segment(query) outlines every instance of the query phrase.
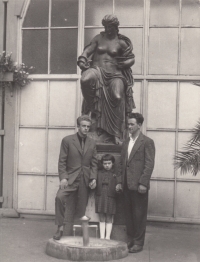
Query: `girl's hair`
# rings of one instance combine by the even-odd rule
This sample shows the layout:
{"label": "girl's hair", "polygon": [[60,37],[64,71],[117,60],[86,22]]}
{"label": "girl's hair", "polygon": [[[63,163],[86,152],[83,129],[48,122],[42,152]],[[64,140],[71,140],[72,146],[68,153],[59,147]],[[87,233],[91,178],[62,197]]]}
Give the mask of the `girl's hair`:
{"label": "girl's hair", "polygon": [[111,154],[107,154],[103,155],[101,159],[101,163],[103,164],[103,161],[112,161],[113,165],[115,163],[115,159],[113,155]]}

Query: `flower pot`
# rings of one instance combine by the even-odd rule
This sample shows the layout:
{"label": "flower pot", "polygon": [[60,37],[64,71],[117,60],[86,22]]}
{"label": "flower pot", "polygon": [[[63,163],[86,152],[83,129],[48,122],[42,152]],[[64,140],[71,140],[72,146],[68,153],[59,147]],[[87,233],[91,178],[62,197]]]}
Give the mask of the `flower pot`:
{"label": "flower pot", "polygon": [[13,72],[3,72],[5,73],[1,72],[0,73],[0,81],[3,82],[12,82],[13,80]]}

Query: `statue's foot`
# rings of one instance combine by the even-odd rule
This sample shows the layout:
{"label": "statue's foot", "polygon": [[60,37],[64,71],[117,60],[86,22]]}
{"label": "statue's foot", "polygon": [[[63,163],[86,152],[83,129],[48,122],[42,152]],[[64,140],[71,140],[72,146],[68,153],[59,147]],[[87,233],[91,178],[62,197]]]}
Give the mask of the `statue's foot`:
{"label": "statue's foot", "polygon": [[115,144],[120,145],[122,145],[122,141],[117,137],[114,137],[114,140]]}

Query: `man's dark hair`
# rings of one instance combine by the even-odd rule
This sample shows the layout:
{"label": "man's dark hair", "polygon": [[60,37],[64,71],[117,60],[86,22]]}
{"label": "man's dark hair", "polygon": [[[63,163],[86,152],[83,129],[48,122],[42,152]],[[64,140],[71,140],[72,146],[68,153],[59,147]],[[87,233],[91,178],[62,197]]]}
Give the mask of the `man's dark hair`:
{"label": "man's dark hair", "polygon": [[141,124],[142,126],[144,119],[144,118],[142,114],[138,113],[130,113],[128,117],[130,119],[135,118],[137,122],[137,124]]}
{"label": "man's dark hair", "polygon": [[91,118],[87,115],[83,115],[77,118],[77,126],[80,126],[81,121],[87,121],[91,123],[92,123],[92,122]]}
{"label": "man's dark hair", "polygon": [[115,159],[113,155],[111,154],[107,154],[103,155],[101,159],[101,163],[103,164],[103,161],[112,161],[113,165],[115,163]]}

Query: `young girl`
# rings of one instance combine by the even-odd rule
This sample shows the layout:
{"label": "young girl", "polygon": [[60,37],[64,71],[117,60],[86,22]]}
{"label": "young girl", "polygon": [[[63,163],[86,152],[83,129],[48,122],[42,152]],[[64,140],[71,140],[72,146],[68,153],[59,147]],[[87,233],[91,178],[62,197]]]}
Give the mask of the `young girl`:
{"label": "young girl", "polygon": [[[100,232],[100,238],[102,239],[107,238],[105,239],[110,239],[111,232],[112,230],[113,216],[116,212],[116,186],[117,182],[116,180],[116,176],[114,173],[113,167],[115,160],[114,156],[110,154],[106,154],[102,156],[101,160],[102,166],[103,164],[103,169],[98,171],[97,184],[95,203],[95,209],[96,213],[99,213],[99,217],[100,223],[99,222]],[[106,238],[105,235],[105,231],[106,233]]]}

